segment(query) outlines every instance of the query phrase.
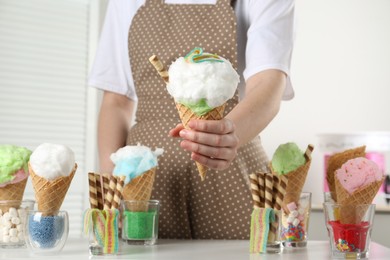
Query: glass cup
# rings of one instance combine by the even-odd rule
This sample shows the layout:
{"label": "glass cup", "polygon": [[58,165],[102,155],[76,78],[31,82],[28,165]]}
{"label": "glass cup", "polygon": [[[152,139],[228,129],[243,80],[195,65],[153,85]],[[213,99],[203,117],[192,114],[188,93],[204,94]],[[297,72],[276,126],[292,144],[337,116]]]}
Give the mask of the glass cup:
{"label": "glass cup", "polygon": [[34,208],[35,201],[31,200],[15,201],[17,200],[5,200],[0,202],[0,248],[18,248],[25,247],[25,239],[24,235],[25,231],[25,221],[28,210],[33,210]]}
{"label": "glass cup", "polygon": [[281,247],[281,243],[280,239],[281,229],[280,231],[281,225],[281,217],[282,215],[280,210],[274,210],[275,216],[275,217],[274,221],[270,223],[270,227],[268,235],[266,253],[280,253],[282,248]]}
{"label": "glass cup", "polygon": [[309,225],[311,206],[311,192],[303,192],[301,193],[286,193],[284,199],[284,205],[282,211],[281,234],[281,240],[284,248],[306,247],[308,238]]}
{"label": "glass cup", "polygon": [[328,230],[331,250],[333,258],[349,258],[357,259],[368,258],[369,252],[369,247],[371,239],[371,233],[373,224],[373,220],[375,212],[375,204],[347,205],[327,202],[323,204],[327,230]]}
{"label": "glass cup", "polygon": [[50,254],[55,253],[61,251],[65,244],[69,233],[69,219],[67,211],[48,212],[42,211],[36,211],[32,210],[28,211],[25,225],[26,227],[25,237],[27,246],[33,253],[38,254]]}
{"label": "glass cup", "polygon": [[117,255],[119,251],[120,246],[118,233],[119,229],[119,218],[120,214],[118,209],[107,209],[103,210],[97,209],[87,209],[84,214],[84,232],[88,235],[89,243],[89,251],[90,255],[102,256],[107,255]]}
{"label": "glass cup", "polygon": [[125,200],[121,202],[122,216],[122,239],[129,244],[153,245],[157,242],[158,234],[158,219],[160,203],[156,200],[143,201]]}

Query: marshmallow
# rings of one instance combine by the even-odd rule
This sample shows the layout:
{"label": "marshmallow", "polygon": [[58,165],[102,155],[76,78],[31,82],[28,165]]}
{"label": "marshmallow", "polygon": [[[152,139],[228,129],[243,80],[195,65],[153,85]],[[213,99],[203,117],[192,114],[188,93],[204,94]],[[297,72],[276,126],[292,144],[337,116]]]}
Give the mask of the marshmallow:
{"label": "marshmallow", "polygon": [[7,213],[4,213],[3,217],[3,221],[8,221],[12,218],[11,217],[9,212],[5,212]]}
{"label": "marshmallow", "polygon": [[298,215],[298,211],[294,210],[290,212],[290,216],[297,217]]}
{"label": "marshmallow", "polygon": [[2,231],[3,235],[9,235],[9,232],[10,228],[4,227],[3,226]]}
{"label": "marshmallow", "polygon": [[18,215],[17,210],[14,208],[9,208],[9,212],[8,210],[10,217],[11,215],[11,219],[13,217],[17,217]]}
{"label": "marshmallow", "polygon": [[297,207],[295,203],[296,202],[292,202],[288,204],[287,203],[287,207],[290,212],[296,209],[297,209]]}
{"label": "marshmallow", "polygon": [[5,221],[4,223],[3,221],[3,226],[6,228],[10,229],[12,227],[12,223],[9,221]]}
{"label": "marshmallow", "polygon": [[287,223],[294,223],[292,222],[296,219],[294,217],[290,216],[287,218]]}
{"label": "marshmallow", "polygon": [[3,235],[3,242],[5,243],[9,243],[10,241],[10,236],[8,235]]}
{"label": "marshmallow", "polygon": [[300,222],[299,219],[294,219],[293,223],[291,223],[295,226],[298,226]]}
{"label": "marshmallow", "polygon": [[19,232],[23,231],[23,225],[22,224],[18,224],[16,227]]}
{"label": "marshmallow", "polygon": [[15,228],[11,228],[9,231],[9,235],[12,237],[16,237],[18,233],[17,229]]}

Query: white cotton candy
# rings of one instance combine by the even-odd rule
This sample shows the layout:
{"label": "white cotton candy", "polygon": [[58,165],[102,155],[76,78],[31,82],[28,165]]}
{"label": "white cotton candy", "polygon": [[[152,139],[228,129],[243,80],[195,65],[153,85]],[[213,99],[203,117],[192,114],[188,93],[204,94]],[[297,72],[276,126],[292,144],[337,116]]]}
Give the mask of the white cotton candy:
{"label": "white cotton candy", "polygon": [[37,175],[44,178],[48,180],[53,180],[59,178],[57,177],[69,176],[73,169],[75,165],[75,159],[74,152],[69,148],[63,145],[53,144],[47,143],[43,143],[36,148],[31,155],[29,162],[32,168]]}
{"label": "white cotton candy", "polygon": [[233,97],[239,82],[239,76],[228,60],[223,59],[224,62],[206,62],[194,63],[186,62],[184,58],[180,57],[169,67],[169,83],[167,87],[169,94],[174,97],[175,101],[183,103],[196,103],[202,99],[206,99],[207,104],[212,108],[222,105],[228,100]]}

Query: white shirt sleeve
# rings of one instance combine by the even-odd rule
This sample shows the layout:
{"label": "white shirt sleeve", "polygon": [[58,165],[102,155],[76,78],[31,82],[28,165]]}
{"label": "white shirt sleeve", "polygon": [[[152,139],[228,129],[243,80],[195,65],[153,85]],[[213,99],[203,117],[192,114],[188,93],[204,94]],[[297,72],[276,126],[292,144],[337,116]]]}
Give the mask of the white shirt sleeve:
{"label": "white shirt sleeve", "polygon": [[283,97],[284,101],[293,98],[294,94],[291,83],[290,76],[290,67],[294,37],[294,0],[249,0],[247,7],[247,11],[249,15],[247,16],[249,27],[247,33],[247,39],[245,55],[245,69],[243,73],[245,80],[259,72],[268,69],[278,69],[287,74],[287,82]]}
{"label": "white shirt sleeve", "polygon": [[137,101],[133,80],[131,72],[128,51],[128,36],[129,26],[136,10],[145,1],[126,1],[110,0],[108,4],[107,10],[94,62],[88,81],[88,85],[103,90],[125,95],[130,99]]}

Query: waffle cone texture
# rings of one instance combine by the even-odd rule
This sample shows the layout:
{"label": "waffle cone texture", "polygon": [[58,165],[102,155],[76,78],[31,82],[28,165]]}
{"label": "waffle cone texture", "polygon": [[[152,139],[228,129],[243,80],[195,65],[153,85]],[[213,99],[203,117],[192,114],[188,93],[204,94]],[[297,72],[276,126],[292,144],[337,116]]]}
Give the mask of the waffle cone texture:
{"label": "waffle cone texture", "polygon": [[343,224],[357,224],[361,222],[368,208],[369,204],[371,204],[373,200],[381,186],[384,180],[384,177],[382,180],[374,182],[358,189],[351,194],[349,194],[347,190],[345,190],[337,178],[335,178],[335,185],[337,197],[337,203],[340,204],[340,210],[339,214],[340,218],[340,222]]}
{"label": "waffle cone texture", "polygon": [[[223,118],[224,116],[224,112],[226,104],[226,103],[220,106],[213,109],[204,115],[200,116],[196,114],[189,108],[179,103],[176,103],[176,107],[179,113],[180,118],[183,125],[187,130],[189,121],[193,119],[210,120],[219,120]],[[208,168],[200,163],[196,162],[196,165],[200,176],[202,181],[206,179],[205,178]]]}
{"label": "waffle cone texture", "polygon": [[5,186],[0,188],[0,201],[4,201],[8,200],[11,201],[15,201],[15,205],[2,206],[0,209],[4,212],[8,211],[9,208],[12,207],[18,208],[23,198],[24,193],[28,177],[23,180],[19,182],[11,184],[9,184]]}
{"label": "waffle cone texture", "polygon": [[[305,164],[292,171],[284,175],[286,176],[288,181],[288,185],[286,187],[286,191],[283,200],[283,205],[286,205],[292,202],[298,203],[299,199],[309,171],[311,163],[311,155],[310,158],[306,160]],[[270,165],[273,174],[279,176],[279,173],[273,171],[272,165]]]}
{"label": "waffle cone texture", "polygon": [[156,167],[155,167],[135,178],[125,185],[123,189],[123,199],[126,200],[130,200],[145,201],[150,200],[154,182],[155,178]]}
{"label": "waffle cone texture", "polygon": [[35,198],[38,205],[38,210],[43,212],[48,215],[54,215],[58,211],[59,211],[72,180],[77,169],[77,165],[76,163],[72,171],[68,176],[60,177],[54,180],[50,181],[37,175],[29,164],[29,171],[32,181],[33,186],[35,193]]}

